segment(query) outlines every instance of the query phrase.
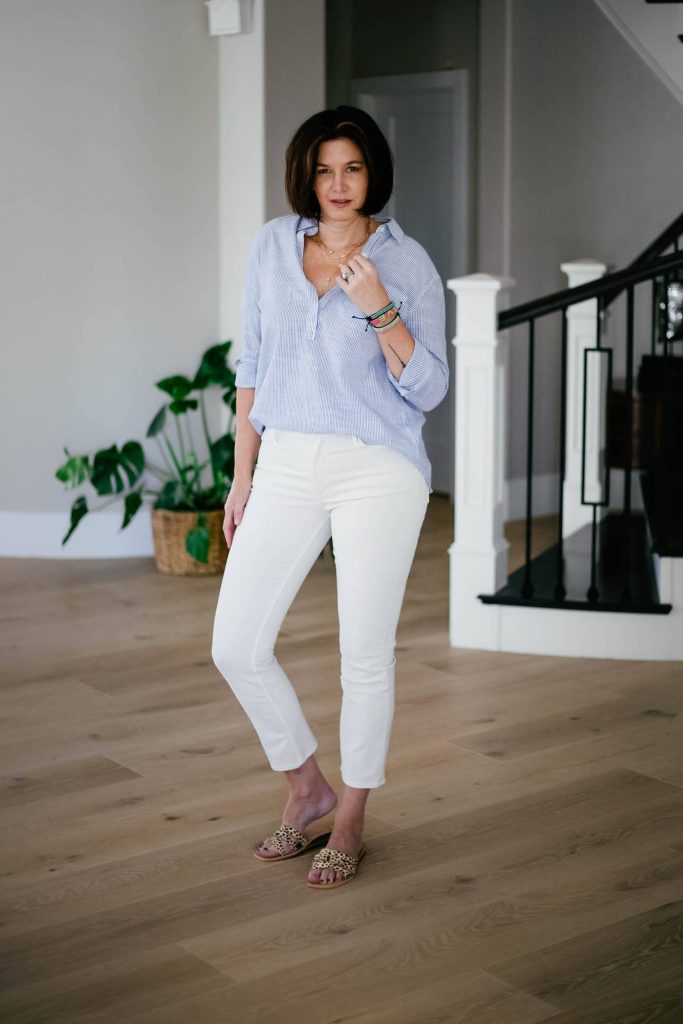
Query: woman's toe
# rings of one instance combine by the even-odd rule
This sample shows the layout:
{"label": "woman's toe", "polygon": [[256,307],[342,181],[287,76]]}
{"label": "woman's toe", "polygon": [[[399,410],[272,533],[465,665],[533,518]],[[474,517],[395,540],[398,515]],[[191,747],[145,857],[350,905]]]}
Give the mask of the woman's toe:
{"label": "woman's toe", "polygon": [[[258,849],[267,856],[280,856],[279,852],[272,844],[265,840]],[[290,853],[293,849],[292,844],[287,840],[283,840],[284,854]]]}

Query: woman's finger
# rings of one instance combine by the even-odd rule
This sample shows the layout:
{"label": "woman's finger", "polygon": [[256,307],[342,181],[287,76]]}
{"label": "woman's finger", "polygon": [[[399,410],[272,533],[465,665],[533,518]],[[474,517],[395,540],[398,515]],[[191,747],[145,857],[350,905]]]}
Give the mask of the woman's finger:
{"label": "woman's finger", "polygon": [[376,269],[374,263],[366,257],[360,254],[357,254],[351,258],[350,262],[355,261],[358,268],[364,271],[372,271]]}

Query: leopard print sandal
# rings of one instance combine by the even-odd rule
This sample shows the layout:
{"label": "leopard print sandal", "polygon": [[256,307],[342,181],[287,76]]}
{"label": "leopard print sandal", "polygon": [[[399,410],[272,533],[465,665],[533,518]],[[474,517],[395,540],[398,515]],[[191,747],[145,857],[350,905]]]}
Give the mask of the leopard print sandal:
{"label": "leopard print sandal", "polygon": [[[330,838],[332,832],[327,832],[312,838],[306,836],[292,825],[282,824],[273,834],[265,839],[253,852],[255,857],[263,862],[277,862],[297,856],[314,846],[321,845]],[[279,854],[278,856],[261,854],[258,849],[266,843],[269,843],[276,848]],[[293,848],[288,851],[285,846],[285,841]]]}
{"label": "leopard print sandal", "polygon": [[310,869],[332,868],[341,873],[342,877],[332,882],[313,882],[307,879],[307,886],[318,889],[331,889],[348,883],[355,875],[358,864],[366,852],[367,846],[362,842],[357,856],[349,855],[335,849],[326,847],[318,852],[314,857]]}

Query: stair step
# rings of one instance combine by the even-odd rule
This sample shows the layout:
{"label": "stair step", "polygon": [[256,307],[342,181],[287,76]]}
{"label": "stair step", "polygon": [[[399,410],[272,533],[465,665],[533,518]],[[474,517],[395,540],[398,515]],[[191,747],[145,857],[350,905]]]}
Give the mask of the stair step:
{"label": "stair step", "polygon": [[661,603],[648,544],[647,527],[644,515],[634,510],[629,521],[630,548],[628,580],[630,599],[624,595],[626,538],[625,522],[621,513],[609,513],[596,527],[596,570],[595,581],[598,591],[597,599],[589,601],[587,594],[591,581],[590,551],[592,526],[586,525],[563,541],[563,560],[565,597],[559,600],[555,595],[559,544],[554,545],[533,559],[529,565],[533,592],[529,598],[523,596],[522,589],[526,574],[524,565],[510,575],[507,584],[493,595],[478,595],[482,603],[588,610],[667,614],[672,610],[671,604]]}

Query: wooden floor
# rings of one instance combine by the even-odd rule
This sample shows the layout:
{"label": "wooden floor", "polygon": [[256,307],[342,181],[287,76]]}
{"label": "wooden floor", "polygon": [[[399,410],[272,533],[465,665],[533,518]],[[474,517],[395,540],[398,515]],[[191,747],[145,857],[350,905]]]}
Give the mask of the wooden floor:
{"label": "wooden floor", "polygon": [[[172,578],[157,573],[152,560],[72,561],[4,560],[2,568],[2,736],[1,1019],[4,1024],[52,1022],[183,1024],[572,1024],[683,1023],[683,664],[557,658],[449,649],[447,635],[447,549],[451,536],[451,506],[433,494],[409,583],[398,636],[396,706],[386,784],[369,795],[365,836],[369,849],[352,884],[322,894],[304,884],[312,853],[275,865],[257,863],[250,850],[279,823],[286,790],[284,776],[271,772],[251,725],[210,659],[211,630],[220,577]],[[339,786],[339,663],[333,565],[318,561],[286,618],[277,648],[320,743],[319,762],[333,785]],[[522,555],[520,524],[510,524],[513,568]],[[551,521],[536,533],[539,544],[549,543]]]}

